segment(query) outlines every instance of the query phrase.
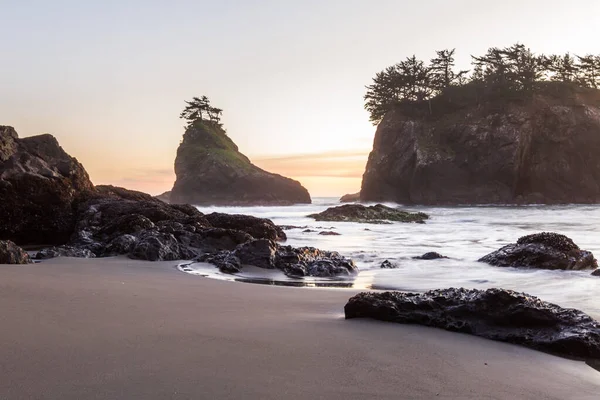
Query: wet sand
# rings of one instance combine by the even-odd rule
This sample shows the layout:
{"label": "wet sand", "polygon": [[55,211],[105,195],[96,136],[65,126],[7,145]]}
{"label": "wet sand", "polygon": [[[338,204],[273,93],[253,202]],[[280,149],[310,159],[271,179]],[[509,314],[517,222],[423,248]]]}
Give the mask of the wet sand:
{"label": "wet sand", "polygon": [[343,320],[343,305],[356,292],[349,290],[288,288],[218,281],[188,275],[176,270],[173,263],[150,263],[118,258],[99,260],[83,260],[61,258],[30,266],[0,266],[0,399],[299,399],[597,399],[600,392],[600,373],[581,362],[567,360],[516,346],[430,328],[385,323],[366,320]]}

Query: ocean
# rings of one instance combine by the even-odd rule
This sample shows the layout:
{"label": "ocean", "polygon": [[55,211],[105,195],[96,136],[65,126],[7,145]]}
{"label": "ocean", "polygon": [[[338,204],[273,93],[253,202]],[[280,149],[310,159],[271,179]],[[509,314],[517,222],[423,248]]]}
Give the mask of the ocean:
{"label": "ocean", "polygon": [[[589,250],[600,258],[600,205],[531,206],[401,207],[409,211],[421,211],[431,215],[426,224],[412,224],[398,223],[382,225],[341,222],[318,222],[306,216],[340,204],[337,198],[313,198],[313,204],[275,207],[198,207],[202,213],[219,212],[250,215],[270,219],[278,225],[295,225],[303,228],[286,230],[288,244],[295,246],[309,246],[335,251],[354,260],[361,272],[353,280],[315,278],[291,279],[279,271],[249,268],[236,275],[223,274],[210,264],[196,263],[182,269],[189,273],[209,278],[292,286],[346,288],[394,290],[417,292],[440,288],[457,287],[485,289],[494,287],[524,292],[565,307],[573,307],[596,315],[600,314],[600,301],[595,297],[600,291],[600,277],[590,276],[591,272],[532,270],[495,267],[476,261],[481,257],[525,235],[545,231],[557,232],[569,236],[581,249]],[[415,260],[411,258],[431,251],[438,252],[450,258],[434,260]],[[381,269],[380,265],[386,259],[398,265],[398,269]],[[319,236],[320,231],[336,231],[340,236]],[[315,232],[303,232],[306,228]]]}

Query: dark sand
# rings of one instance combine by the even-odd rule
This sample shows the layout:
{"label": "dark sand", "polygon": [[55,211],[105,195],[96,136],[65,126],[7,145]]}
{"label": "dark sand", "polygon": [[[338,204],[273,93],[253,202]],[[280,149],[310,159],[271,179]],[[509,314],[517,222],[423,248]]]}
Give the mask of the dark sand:
{"label": "dark sand", "polygon": [[600,399],[600,373],[580,362],[567,360],[515,346],[429,328],[357,320],[345,321],[341,310],[353,291],[286,288],[209,280],[181,273],[173,268],[174,263],[153,263],[132,261],[122,258],[99,260],[78,260],[62,258],[31,266],[0,266],[0,399],[78,399],[445,399]]}

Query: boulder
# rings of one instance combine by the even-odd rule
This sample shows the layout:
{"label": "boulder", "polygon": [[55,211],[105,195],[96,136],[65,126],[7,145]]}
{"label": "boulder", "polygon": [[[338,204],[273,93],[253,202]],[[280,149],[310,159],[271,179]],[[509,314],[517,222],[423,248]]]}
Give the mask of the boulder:
{"label": "boulder", "polygon": [[479,261],[500,267],[530,268],[560,270],[579,270],[594,269],[598,268],[598,264],[592,253],[581,249],[569,238],[561,234],[544,232],[519,238],[516,244],[510,244],[481,258]]}
{"label": "boulder", "polygon": [[319,235],[326,236],[340,236],[341,234],[337,232],[331,231],[323,231],[319,232]]}
{"label": "boulder", "polygon": [[246,264],[255,266],[260,268],[271,269],[275,269],[275,259],[277,248],[276,243],[270,240],[264,239],[258,239],[239,245],[234,252],[235,256],[239,259],[242,265]]}
{"label": "boulder", "polygon": [[361,293],[351,298],[344,308],[346,319],[357,318],[371,318],[379,320],[407,324],[417,324],[445,329],[451,331],[466,333],[495,340],[518,344],[532,348],[564,356],[585,359],[600,359],[600,324],[585,313],[574,309],[566,309],[526,294],[503,289],[473,290],[450,288],[452,289],[435,290],[420,294],[395,292],[373,292]]}
{"label": "boulder", "polygon": [[380,266],[381,269],[397,269],[398,267],[399,266],[395,263],[393,263],[388,260],[384,260]]}
{"label": "boulder", "polygon": [[506,97],[505,101],[483,98],[479,95],[472,95],[473,89],[469,84],[454,90],[451,102],[444,103],[444,95],[421,107],[400,107],[387,113],[377,129],[362,181],[361,202],[394,202],[404,204],[443,205],[470,204],[600,203],[600,108],[600,91],[557,82],[548,82],[536,90],[536,96]]}
{"label": "boulder", "polygon": [[176,181],[169,197],[170,203],[188,203],[196,205],[286,205],[298,203],[311,203],[309,192],[298,182],[285,177],[267,172],[252,164],[246,156],[239,152],[237,145],[230,139],[220,125],[206,121],[197,121],[186,130],[177,152],[175,164]]}
{"label": "boulder", "polygon": [[0,240],[7,239],[22,244],[65,244],[73,231],[76,220],[73,210],[73,205],[78,199],[94,189],[87,173],[81,164],[62,149],[54,137],[47,134],[19,139],[14,129],[7,126],[0,126],[0,200],[0,222]]}
{"label": "boulder", "polygon": [[313,218],[318,221],[337,221],[348,222],[371,223],[407,222],[424,223],[429,217],[428,215],[420,212],[416,213],[412,213],[380,204],[372,206],[366,206],[358,204],[349,204],[330,208],[320,213],[308,215],[309,218]]}
{"label": "boulder", "polygon": [[216,213],[217,212],[205,215],[205,217],[210,224],[221,228],[238,230],[246,232],[256,239],[266,239],[276,241],[285,241],[287,237],[283,229],[272,222],[271,220],[263,218],[259,218],[247,215]]}
{"label": "boulder", "polygon": [[445,259],[449,258],[445,256],[444,256],[439,253],[435,252],[428,252],[420,256],[416,256],[412,258],[414,259],[423,260]]}
{"label": "boulder", "polygon": [[[11,241],[0,240],[0,264],[27,264],[32,262],[28,254],[21,248]],[[0,151],[0,158],[2,157],[2,153]],[[1,151],[1,145],[0,148]]]}

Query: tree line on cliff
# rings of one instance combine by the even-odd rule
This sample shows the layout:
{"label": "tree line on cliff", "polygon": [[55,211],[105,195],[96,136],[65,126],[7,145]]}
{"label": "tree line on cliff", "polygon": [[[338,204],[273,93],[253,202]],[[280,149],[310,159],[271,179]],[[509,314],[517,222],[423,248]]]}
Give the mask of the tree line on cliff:
{"label": "tree line on cliff", "polygon": [[436,56],[428,64],[414,55],[377,73],[371,85],[367,86],[367,92],[364,97],[366,110],[370,113],[370,119],[376,126],[388,111],[399,106],[427,105],[429,114],[433,113],[432,99],[445,98],[448,102],[456,93],[458,88],[470,87],[472,96],[478,101],[482,99],[510,99],[516,96],[531,95],[542,89],[545,82],[561,82],[584,87],[598,89],[600,85],[600,55],[574,56],[568,53],[561,55],[535,54],[522,43],[504,48],[491,47],[484,56],[472,56],[472,70],[455,70],[455,49],[436,51]]}

